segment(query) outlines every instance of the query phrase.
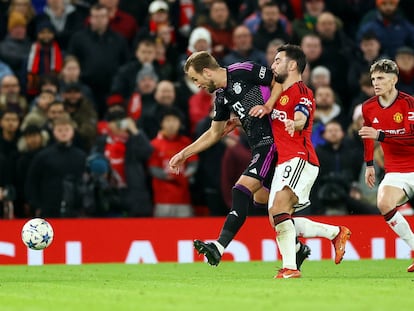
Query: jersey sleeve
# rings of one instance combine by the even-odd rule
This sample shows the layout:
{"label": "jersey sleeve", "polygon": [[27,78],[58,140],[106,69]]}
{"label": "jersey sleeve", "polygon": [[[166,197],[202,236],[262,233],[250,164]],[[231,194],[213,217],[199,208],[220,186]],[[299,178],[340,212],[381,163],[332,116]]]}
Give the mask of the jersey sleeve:
{"label": "jersey sleeve", "polygon": [[271,69],[267,67],[259,65],[260,64],[253,63],[253,66],[251,74],[247,75],[248,79],[250,79],[253,84],[255,84],[265,86],[271,86],[273,79],[273,73]]}
{"label": "jersey sleeve", "polygon": [[379,135],[378,140],[379,141],[383,143],[388,143],[396,145],[400,145],[413,146],[414,144],[414,132],[407,133],[402,135],[398,135],[387,133],[380,131]]}
{"label": "jersey sleeve", "polygon": [[[374,145],[375,144],[374,140],[370,139],[363,139],[364,151],[364,161],[366,162],[367,166],[373,166]],[[367,116],[367,114],[363,104],[362,109],[362,113],[364,121],[364,126],[366,126],[371,127],[372,125]]]}
{"label": "jersey sleeve", "polygon": [[226,121],[231,118],[230,117],[230,111],[225,104],[225,98],[223,93],[221,92],[216,92],[216,95],[214,103],[214,113],[213,120],[216,121]]}

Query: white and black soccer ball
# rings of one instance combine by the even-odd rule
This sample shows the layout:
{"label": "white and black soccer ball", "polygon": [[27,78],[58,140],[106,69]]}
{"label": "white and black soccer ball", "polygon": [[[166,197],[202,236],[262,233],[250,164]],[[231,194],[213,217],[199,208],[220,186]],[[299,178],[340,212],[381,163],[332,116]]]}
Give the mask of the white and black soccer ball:
{"label": "white and black soccer ball", "polygon": [[25,223],[22,229],[22,240],[25,245],[29,248],[35,250],[41,250],[46,248],[52,243],[54,234],[52,226],[45,220],[41,218],[35,218],[30,220]]}

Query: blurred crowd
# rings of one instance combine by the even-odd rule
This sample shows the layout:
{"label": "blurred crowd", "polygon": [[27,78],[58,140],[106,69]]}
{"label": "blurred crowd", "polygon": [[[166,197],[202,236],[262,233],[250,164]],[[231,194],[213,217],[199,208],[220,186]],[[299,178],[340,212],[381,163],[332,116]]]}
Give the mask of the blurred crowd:
{"label": "blurred crowd", "polygon": [[[369,73],[370,64],[383,56],[395,60],[400,70],[399,90],[414,95],[414,14],[414,2],[409,0],[105,0],[0,0],[0,197],[2,218],[43,217],[164,217],[217,216],[226,215],[231,205],[231,188],[250,160],[250,151],[243,132],[237,129],[208,150],[189,159],[178,175],[170,171],[168,164],[170,157],[201,135],[211,124],[214,95],[199,89],[184,75],[182,67],[187,57],[195,51],[209,50],[223,66],[238,62],[253,61],[266,66],[271,66],[277,48],[284,43],[293,43],[301,46],[309,61],[302,79],[314,92],[317,107],[312,138],[321,163],[320,173],[311,195],[312,205],[305,213],[318,215],[376,214],[376,190],[364,186],[363,144],[357,133],[362,124],[361,103],[374,94]],[[383,172],[382,152],[378,146],[375,163],[379,180]],[[251,215],[266,215],[267,211],[251,206]],[[174,215],[168,214],[173,205],[180,211]],[[409,205],[405,212],[412,213]]]}

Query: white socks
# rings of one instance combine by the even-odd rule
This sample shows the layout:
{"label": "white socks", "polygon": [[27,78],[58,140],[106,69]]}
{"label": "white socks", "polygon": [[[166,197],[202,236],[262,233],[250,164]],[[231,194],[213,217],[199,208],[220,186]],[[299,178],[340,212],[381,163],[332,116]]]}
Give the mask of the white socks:
{"label": "white socks", "polygon": [[307,238],[318,237],[322,237],[331,240],[335,238],[339,232],[340,229],[339,226],[335,226],[317,222],[315,222],[303,217],[294,217],[293,220],[297,236]]}
{"label": "white socks", "polygon": [[296,270],[297,269],[296,262],[296,245],[295,247],[296,234],[295,227],[291,219],[289,219],[280,223],[275,226],[276,234],[277,232],[276,240],[278,247],[283,259],[283,268],[287,268],[289,269]]}
{"label": "white socks", "polygon": [[408,223],[401,213],[397,211],[393,217],[390,220],[386,221],[387,223],[394,232],[409,245],[412,250],[414,250],[414,235]]}

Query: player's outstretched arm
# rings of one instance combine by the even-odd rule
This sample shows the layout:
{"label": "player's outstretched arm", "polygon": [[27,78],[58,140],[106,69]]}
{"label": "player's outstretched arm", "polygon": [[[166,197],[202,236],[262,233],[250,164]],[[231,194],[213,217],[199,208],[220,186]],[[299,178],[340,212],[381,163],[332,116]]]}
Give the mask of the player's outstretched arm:
{"label": "player's outstretched arm", "polygon": [[214,144],[218,142],[221,138],[223,134],[226,122],[227,121],[212,121],[211,127],[195,141],[191,144],[186,147],[172,157],[169,162],[169,166],[174,172],[179,173],[179,170],[185,162],[186,159],[195,154],[197,154],[207,149]]}
{"label": "player's outstretched arm", "polygon": [[295,131],[299,131],[303,130],[307,122],[307,116],[305,116],[302,112],[298,111],[296,111],[294,115],[294,120],[288,119],[287,119],[284,121],[285,125],[285,130],[290,134],[288,135],[293,136]]}
{"label": "player's outstretched arm", "polygon": [[409,132],[402,134],[392,134],[366,126],[363,126],[359,131],[359,135],[364,139],[371,139],[386,143],[398,145],[405,145],[410,146],[414,145],[414,132]]}
{"label": "player's outstretched arm", "polygon": [[269,98],[264,105],[257,105],[251,108],[249,112],[249,115],[260,118],[271,113],[276,102],[282,92],[282,85],[278,83],[274,83],[273,87],[272,88],[271,94]]}

